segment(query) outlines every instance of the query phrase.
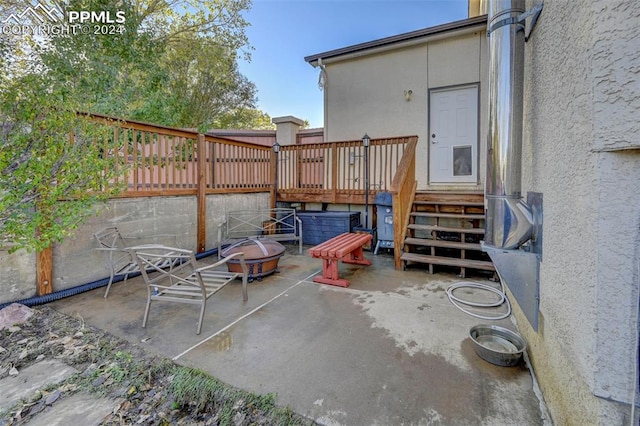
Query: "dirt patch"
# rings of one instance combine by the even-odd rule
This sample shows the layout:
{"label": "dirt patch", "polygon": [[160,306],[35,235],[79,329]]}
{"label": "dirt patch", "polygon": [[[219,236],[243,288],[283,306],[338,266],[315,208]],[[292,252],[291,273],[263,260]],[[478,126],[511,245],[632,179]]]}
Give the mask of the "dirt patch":
{"label": "dirt patch", "polygon": [[7,411],[0,413],[0,425],[13,425],[24,424],[49,406],[79,392],[86,392],[120,401],[118,408],[104,418],[101,424],[110,425],[139,424],[153,425],[186,424],[216,425],[220,424],[243,425],[265,424],[294,425],[312,425],[314,422],[292,412],[289,408],[275,406],[275,394],[257,395],[227,385],[201,371],[178,365],[171,361],[148,353],[142,348],[88,325],[79,317],[70,317],[44,306],[33,308],[33,315],[26,322],[0,330],[0,380],[9,375],[19,375],[21,370],[44,359],[55,359],[75,368],[79,372],[59,384],[38,390],[28,400],[23,400]]}

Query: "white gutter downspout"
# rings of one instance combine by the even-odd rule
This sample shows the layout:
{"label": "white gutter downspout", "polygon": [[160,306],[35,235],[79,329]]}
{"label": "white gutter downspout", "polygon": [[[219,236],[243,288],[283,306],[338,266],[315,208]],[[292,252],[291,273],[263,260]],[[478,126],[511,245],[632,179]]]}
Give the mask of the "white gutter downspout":
{"label": "white gutter downspout", "polygon": [[542,194],[528,193],[534,208],[522,200],[521,192],[524,68],[525,26],[525,0],[493,0],[489,2],[487,35],[489,39],[489,130],[487,142],[487,172],[485,192],[486,214],[485,235],[482,247],[490,256],[500,277],[511,291],[533,328],[537,330],[539,293],[539,267],[541,256],[541,236]]}
{"label": "white gutter downspout", "polygon": [[323,90],[325,86],[327,81],[327,77],[326,68],[322,61],[322,58],[318,58],[318,66],[320,67],[320,71],[318,79],[318,86],[320,90]]}

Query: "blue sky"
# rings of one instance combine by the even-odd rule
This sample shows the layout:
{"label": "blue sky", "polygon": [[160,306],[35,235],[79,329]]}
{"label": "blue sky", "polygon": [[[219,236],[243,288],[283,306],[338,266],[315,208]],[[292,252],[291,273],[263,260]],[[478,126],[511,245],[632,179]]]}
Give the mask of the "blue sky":
{"label": "blue sky", "polygon": [[318,71],[304,61],[304,57],[310,55],[466,18],[468,0],[422,0],[404,1],[382,0],[253,0],[253,7],[244,15],[251,25],[246,31],[253,49],[251,62],[240,61],[240,71],[258,88],[258,108],[274,117],[289,115],[308,120],[311,127],[323,127],[323,94],[317,87]]}

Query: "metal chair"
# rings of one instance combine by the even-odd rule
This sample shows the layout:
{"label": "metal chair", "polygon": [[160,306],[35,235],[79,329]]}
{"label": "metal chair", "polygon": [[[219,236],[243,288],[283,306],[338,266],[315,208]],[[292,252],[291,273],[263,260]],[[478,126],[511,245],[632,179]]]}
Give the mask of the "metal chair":
{"label": "metal chair", "polygon": [[[200,335],[207,301],[212,296],[238,277],[242,277],[242,284],[243,300],[248,301],[247,288],[248,270],[243,253],[239,252],[226,257],[209,266],[197,267],[194,252],[187,250],[157,245],[146,245],[128,248],[128,253],[136,260],[147,287],[147,301],[142,326],[146,327],[151,301],[165,301],[200,305],[200,313],[196,332]],[[230,259],[239,259],[242,272],[229,272],[215,269],[225,265]],[[171,264],[172,268],[166,269],[160,266],[166,263]]]}
{"label": "metal chair", "polygon": [[[117,227],[105,227],[93,235],[97,242],[98,246],[95,250],[104,252],[105,256],[105,265],[110,273],[110,279],[103,297],[107,298],[115,276],[123,274],[125,283],[130,274],[140,272],[137,262],[126,249],[127,246],[134,245],[139,245],[143,241],[153,241],[157,243],[159,239],[166,240],[171,240],[173,245],[177,245],[176,236],[169,234],[165,234],[146,236],[126,237],[122,235]],[[168,263],[156,265],[163,268],[172,266]],[[128,244],[126,240],[136,240],[139,244]]]}

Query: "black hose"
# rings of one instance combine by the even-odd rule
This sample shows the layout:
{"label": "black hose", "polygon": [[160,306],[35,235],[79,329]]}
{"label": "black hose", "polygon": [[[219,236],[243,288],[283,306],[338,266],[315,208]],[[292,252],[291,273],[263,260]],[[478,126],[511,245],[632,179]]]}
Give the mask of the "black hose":
{"label": "black hose", "polygon": [[[0,310],[13,303],[18,303],[29,307],[33,306],[40,305],[85,292],[106,286],[109,282],[109,278],[105,278],[99,280],[58,291],[48,294],[10,302],[0,303]],[[196,260],[199,260],[217,253],[217,248],[211,250],[196,254]],[[113,283],[119,282],[124,280],[124,275],[116,275],[114,278]],[[140,272],[128,274],[128,278],[139,276]]]}
{"label": "black hose", "polygon": [[[67,297],[75,295],[101,287],[105,286],[109,283],[109,278],[105,278],[100,280],[84,284],[74,287],[53,292],[48,294],[15,301],[16,302],[7,302],[0,305],[0,310],[13,303],[17,303],[31,307],[32,306],[44,304]],[[114,277],[113,283],[118,282],[123,280],[123,275],[119,275]],[[135,276],[134,274],[130,274],[130,276]]]}

